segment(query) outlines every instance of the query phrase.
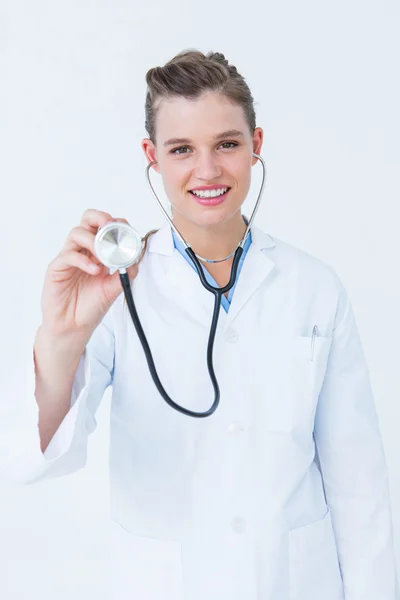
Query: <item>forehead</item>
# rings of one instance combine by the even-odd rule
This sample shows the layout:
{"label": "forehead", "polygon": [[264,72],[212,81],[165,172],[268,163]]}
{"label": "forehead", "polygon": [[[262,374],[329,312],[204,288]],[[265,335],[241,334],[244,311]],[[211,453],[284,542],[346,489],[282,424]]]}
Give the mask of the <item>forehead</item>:
{"label": "forehead", "polygon": [[234,103],[224,96],[215,92],[208,92],[195,99],[190,99],[183,97],[177,97],[161,100],[158,107],[156,121],[157,143],[161,145],[166,140],[172,137],[182,137],[202,140],[212,138],[218,133],[226,130],[235,129],[242,131],[246,136],[248,128],[243,109],[240,105]]}

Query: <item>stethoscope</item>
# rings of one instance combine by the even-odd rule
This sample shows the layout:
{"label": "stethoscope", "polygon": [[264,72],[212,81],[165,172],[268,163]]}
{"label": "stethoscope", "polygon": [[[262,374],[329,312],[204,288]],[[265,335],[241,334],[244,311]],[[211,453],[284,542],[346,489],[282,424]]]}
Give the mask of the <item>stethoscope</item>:
{"label": "stethoscope", "polygon": [[[207,366],[215,394],[214,402],[210,409],[201,413],[192,411],[177,404],[170,398],[164,389],[157,374],[149,345],[139,319],[134,302],[129,277],[125,269],[137,262],[143,251],[144,243],[138,232],[130,225],[120,222],[111,222],[99,229],[95,237],[95,252],[99,260],[106,266],[112,269],[119,270],[120,278],[128,307],[131,317],[145,354],[151,375],[156,387],[163,398],[172,408],[186,415],[199,418],[211,416],[218,406],[220,399],[220,392],[213,365],[212,355],[222,296],[234,286],[236,280],[238,267],[246,241],[259,206],[265,184],[266,170],[265,162],[260,155],[252,153],[261,162],[263,169],[262,183],[257,201],[243,237],[236,250],[223,260],[215,261],[198,256],[186,242],[161,203],[150,181],[149,169],[158,161],[153,161],[148,164],[145,172],[148,184],[158,204],[175,232],[185,246],[185,251],[191,258],[197,271],[203,286],[215,296],[215,301],[207,348]],[[207,281],[202,267],[198,259],[211,263],[224,261],[234,255],[229,283],[221,288],[215,287]]]}

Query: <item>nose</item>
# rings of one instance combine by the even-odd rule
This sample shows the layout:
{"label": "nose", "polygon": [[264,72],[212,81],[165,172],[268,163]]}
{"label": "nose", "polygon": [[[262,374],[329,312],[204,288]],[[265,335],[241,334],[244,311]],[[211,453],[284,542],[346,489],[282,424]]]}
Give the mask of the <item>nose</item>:
{"label": "nose", "polygon": [[207,181],[219,177],[222,171],[221,167],[218,162],[218,158],[211,152],[204,152],[198,154],[196,160],[196,164],[194,170],[194,174],[197,179]]}

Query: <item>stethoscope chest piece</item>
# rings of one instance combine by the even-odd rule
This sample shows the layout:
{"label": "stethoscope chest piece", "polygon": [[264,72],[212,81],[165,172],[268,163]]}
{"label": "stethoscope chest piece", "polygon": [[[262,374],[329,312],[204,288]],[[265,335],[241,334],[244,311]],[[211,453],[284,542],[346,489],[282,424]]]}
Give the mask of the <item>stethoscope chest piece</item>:
{"label": "stethoscope chest piece", "polygon": [[104,265],[112,269],[125,269],[137,262],[142,252],[144,244],[140,235],[134,228],[127,224],[122,222],[110,222],[98,230],[95,239],[94,246],[97,257]]}

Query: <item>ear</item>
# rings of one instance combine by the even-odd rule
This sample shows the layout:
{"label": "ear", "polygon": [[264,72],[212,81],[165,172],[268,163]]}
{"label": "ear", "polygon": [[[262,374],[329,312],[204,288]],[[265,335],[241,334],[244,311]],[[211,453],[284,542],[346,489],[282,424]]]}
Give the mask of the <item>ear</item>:
{"label": "ear", "polygon": [[[253,152],[259,155],[261,155],[261,151],[263,140],[263,130],[261,127],[257,127],[254,131],[253,138]],[[258,159],[254,157],[252,159],[252,166],[256,164],[258,161]]]}
{"label": "ear", "polygon": [[[144,138],[142,141],[141,145],[147,159],[149,163],[155,160],[157,160],[156,149],[156,148],[152,141],[148,138]],[[160,169],[158,163],[157,163],[152,167],[156,172],[160,173]]]}

